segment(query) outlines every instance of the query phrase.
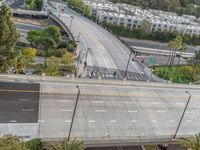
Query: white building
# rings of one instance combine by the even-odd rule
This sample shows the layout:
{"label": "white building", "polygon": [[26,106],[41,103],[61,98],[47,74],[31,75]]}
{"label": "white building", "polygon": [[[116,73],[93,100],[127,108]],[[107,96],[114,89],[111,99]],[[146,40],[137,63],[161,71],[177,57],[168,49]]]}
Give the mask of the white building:
{"label": "white building", "polygon": [[200,22],[195,22],[196,18],[196,17],[189,15],[185,15],[179,16],[175,13],[159,11],[160,10],[151,10],[153,9],[147,10],[142,9],[139,7],[133,6],[125,4],[114,4],[109,2],[109,3],[103,2],[105,3],[100,3],[94,2],[90,0],[86,0],[88,1],[84,1],[84,3],[91,6],[92,10],[92,12],[96,14],[98,22],[101,23],[110,23],[126,27],[124,28],[136,29],[140,27],[144,19],[149,21],[151,25],[150,30],[150,32],[159,31],[175,31],[182,34],[195,35],[200,35]]}

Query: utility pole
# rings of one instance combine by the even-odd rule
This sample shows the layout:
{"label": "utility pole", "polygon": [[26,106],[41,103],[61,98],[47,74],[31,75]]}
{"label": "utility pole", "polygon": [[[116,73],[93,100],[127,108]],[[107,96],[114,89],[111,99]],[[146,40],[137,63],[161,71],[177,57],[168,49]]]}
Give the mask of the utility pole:
{"label": "utility pole", "polygon": [[131,58],[133,52],[131,50],[129,56],[129,57],[126,68],[123,79],[125,79],[127,76],[128,67],[130,62]]}
{"label": "utility pole", "polygon": [[73,125],[75,115],[78,102],[80,93],[80,89],[78,85],[76,85],[76,87],[78,90],[77,98],[76,99],[75,106],[73,112],[72,120],[70,125],[70,129],[68,135],[68,143],[70,140],[70,138]]}
{"label": "utility pole", "polygon": [[74,17],[72,16],[71,15],[70,27],[69,25],[69,30],[71,30],[72,22]]}
{"label": "utility pole", "polygon": [[190,92],[186,91],[185,91],[188,95],[189,93],[189,96],[186,104],[183,112],[180,120],[174,135],[172,140],[175,140],[176,137],[181,124],[184,116],[185,114],[185,112],[187,108],[190,101],[191,97],[192,96]]}

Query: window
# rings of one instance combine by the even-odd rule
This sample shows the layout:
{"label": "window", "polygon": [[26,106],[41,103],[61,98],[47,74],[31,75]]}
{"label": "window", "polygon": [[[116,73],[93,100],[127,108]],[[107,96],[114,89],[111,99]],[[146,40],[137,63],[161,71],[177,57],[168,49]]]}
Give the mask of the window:
{"label": "window", "polygon": [[161,27],[161,24],[159,24],[158,27]]}
{"label": "window", "polygon": [[131,22],[131,19],[128,19],[128,22]]}
{"label": "window", "polygon": [[137,21],[134,21],[134,24],[137,24]]}
{"label": "window", "polygon": [[165,25],[165,28],[167,28],[167,25]]}
{"label": "window", "polygon": [[153,24],[153,27],[156,27],[156,24]]}

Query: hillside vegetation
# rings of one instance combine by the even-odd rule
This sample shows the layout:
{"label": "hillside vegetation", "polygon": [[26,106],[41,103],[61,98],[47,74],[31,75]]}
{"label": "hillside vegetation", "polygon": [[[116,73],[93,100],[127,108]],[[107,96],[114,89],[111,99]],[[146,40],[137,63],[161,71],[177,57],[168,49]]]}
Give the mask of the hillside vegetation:
{"label": "hillside vegetation", "polygon": [[166,11],[170,11],[178,13],[180,15],[184,14],[193,15],[197,17],[200,17],[200,0],[110,0],[111,2],[116,3],[124,3],[133,5],[140,6],[144,8],[148,8],[160,10]]}

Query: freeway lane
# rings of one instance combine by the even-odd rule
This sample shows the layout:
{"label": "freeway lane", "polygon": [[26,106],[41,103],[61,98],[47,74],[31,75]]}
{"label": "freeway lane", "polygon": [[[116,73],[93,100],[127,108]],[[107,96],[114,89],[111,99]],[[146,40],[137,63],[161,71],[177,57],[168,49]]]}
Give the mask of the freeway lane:
{"label": "freeway lane", "polygon": [[[105,144],[107,142],[115,143],[126,142],[129,140],[132,142],[138,142],[158,140],[162,138],[166,138],[170,139],[174,133],[182,112],[187,100],[188,96],[184,91],[188,90],[192,93],[192,98],[180,129],[177,136],[184,135],[190,135],[199,132],[200,128],[199,126],[200,122],[200,92],[199,94],[200,86],[195,89],[190,89],[183,87],[179,89],[176,87],[156,87],[151,84],[144,86],[126,85],[124,84],[118,85],[114,83],[112,85],[100,84],[91,84],[85,81],[79,84],[81,91],[74,123],[72,131],[72,137],[82,138],[87,141],[97,142],[95,140],[100,141]],[[41,104],[40,127],[40,137],[45,138],[58,138],[66,136],[68,133],[77,92],[76,86],[77,82],[53,83],[43,82],[41,86],[42,90],[40,102]]]}
{"label": "freeway lane", "polygon": [[0,82],[0,123],[37,123],[38,119],[39,101],[39,84],[32,84],[14,83],[4,82]]}
{"label": "freeway lane", "polygon": [[[69,9],[67,8],[64,13],[61,13],[60,18],[69,28],[71,20],[71,15],[75,16],[74,17],[72,24],[72,31],[73,35],[77,38],[77,37],[80,32],[80,47],[82,52],[81,57],[82,61],[86,61],[86,52],[84,52],[87,48],[91,48],[91,49],[88,53],[87,64],[90,66],[94,66],[100,67],[107,68],[108,72],[110,72],[110,69],[116,69],[125,70],[127,63],[128,59],[129,51],[121,42],[108,32],[104,29],[98,25],[81,16],[78,15]],[[142,69],[138,66],[137,62],[131,62],[130,65],[129,70],[130,72],[134,72],[142,74],[144,73]],[[56,15],[58,15],[56,10],[51,11]],[[58,8],[60,4],[57,3],[56,6]]]}

